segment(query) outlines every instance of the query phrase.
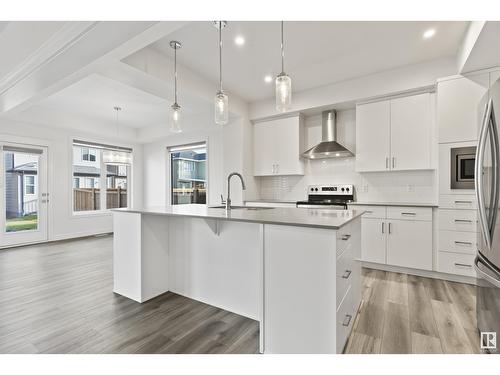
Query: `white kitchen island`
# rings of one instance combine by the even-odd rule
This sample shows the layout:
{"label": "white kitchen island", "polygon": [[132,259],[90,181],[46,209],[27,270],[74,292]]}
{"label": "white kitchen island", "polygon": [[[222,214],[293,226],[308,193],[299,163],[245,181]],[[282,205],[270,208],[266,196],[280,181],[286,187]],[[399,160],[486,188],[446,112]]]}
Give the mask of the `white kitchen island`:
{"label": "white kitchen island", "polygon": [[341,353],[352,328],[361,298],[360,241],[360,218],[363,211],[290,208],[261,209],[237,208],[227,211],[222,208],[210,208],[203,205],[180,205],[172,206],[114,210],[114,292],[139,302],[143,302],[169,291],[189,297],[256,320],[260,322],[260,350],[264,353]]}

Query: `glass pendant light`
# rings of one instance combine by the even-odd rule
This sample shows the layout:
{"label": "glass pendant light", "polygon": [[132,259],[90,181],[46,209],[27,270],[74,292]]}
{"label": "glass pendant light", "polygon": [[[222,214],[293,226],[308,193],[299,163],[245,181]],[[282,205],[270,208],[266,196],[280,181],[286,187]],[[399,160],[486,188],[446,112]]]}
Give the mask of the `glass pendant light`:
{"label": "glass pendant light", "polygon": [[181,49],[181,43],[177,41],[170,41],[170,45],[174,50],[174,102],[171,107],[171,122],[170,131],[174,133],[178,133],[182,132],[181,125],[181,106],[177,102],[177,59],[176,61],[177,49]]}
{"label": "glass pendant light", "polygon": [[215,21],[214,25],[219,31],[219,90],[216,94],[215,99],[215,123],[219,125],[224,125],[228,123],[229,116],[228,105],[228,96],[223,92],[222,85],[222,29],[227,25],[227,21]]}
{"label": "glass pendant light", "polygon": [[283,26],[285,22],[281,21],[281,54],[282,66],[281,73],[277,76],[275,81],[276,89],[276,109],[281,112],[286,112],[290,108],[291,102],[291,94],[292,96],[291,87],[291,78],[285,73],[284,68],[284,47]]}

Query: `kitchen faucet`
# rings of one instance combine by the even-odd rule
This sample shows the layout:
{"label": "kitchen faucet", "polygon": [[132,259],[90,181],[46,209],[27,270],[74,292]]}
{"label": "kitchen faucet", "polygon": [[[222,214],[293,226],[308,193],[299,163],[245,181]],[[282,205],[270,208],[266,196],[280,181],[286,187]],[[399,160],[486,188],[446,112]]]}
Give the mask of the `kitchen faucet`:
{"label": "kitchen faucet", "polygon": [[227,199],[221,203],[225,204],[225,209],[227,210],[231,210],[231,206],[230,189],[230,183],[231,177],[236,176],[238,176],[240,178],[242,185],[242,189],[245,190],[246,190],[245,182],[244,181],[243,176],[239,173],[235,172],[233,172],[229,174],[227,181]]}

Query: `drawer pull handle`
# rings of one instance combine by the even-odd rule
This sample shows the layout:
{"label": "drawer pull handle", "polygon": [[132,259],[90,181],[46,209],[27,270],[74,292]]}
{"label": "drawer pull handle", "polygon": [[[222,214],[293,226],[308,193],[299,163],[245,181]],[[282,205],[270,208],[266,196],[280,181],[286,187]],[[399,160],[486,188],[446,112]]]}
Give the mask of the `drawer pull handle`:
{"label": "drawer pull handle", "polygon": [[457,204],[472,204],[472,201],[459,200],[455,200],[454,203]]}
{"label": "drawer pull handle", "polygon": [[344,241],[350,240],[348,239],[352,236],[349,234],[345,234],[347,235],[344,235],[340,238]]}
{"label": "drawer pull handle", "polygon": [[460,263],[454,263],[455,266],[459,267],[472,268],[472,265]]}
{"label": "drawer pull handle", "polygon": [[343,326],[348,327],[351,321],[352,317],[352,315],[346,314],[344,320],[342,324]]}
{"label": "drawer pull handle", "polygon": [[352,272],[351,270],[346,270],[344,274],[342,276],[343,279],[348,279],[350,276]]}
{"label": "drawer pull handle", "polygon": [[386,233],[385,232],[385,222],[382,222],[381,231],[382,229],[382,234]]}
{"label": "drawer pull handle", "polygon": [[405,215],[414,216],[417,214],[413,212],[402,212],[401,215]]}
{"label": "drawer pull handle", "polygon": [[373,212],[374,211],[367,210],[366,209],[364,213],[367,214],[372,214]]}
{"label": "drawer pull handle", "polygon": [[455,219],[454,221],[458,223],[472,223],[472,220],[462,219]]}
{"label": "drawer pull handle", "polygon": [[471,242],[461,241],[455,241],[454,240],[455,244],[467,245],[472,246],[472,243]]}

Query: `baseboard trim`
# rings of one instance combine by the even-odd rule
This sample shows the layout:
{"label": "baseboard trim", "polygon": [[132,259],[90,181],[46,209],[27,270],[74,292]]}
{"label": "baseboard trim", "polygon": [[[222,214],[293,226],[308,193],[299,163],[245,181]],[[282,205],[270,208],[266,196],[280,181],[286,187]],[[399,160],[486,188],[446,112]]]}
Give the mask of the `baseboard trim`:
{"label": "baseboard trim", "polygon": [[114,232],[103,232],[101,233],[81,233],[69,235],[56,236],[53,238],[48,240],[31,242],[19,244],[8,245],[4,246],[0,246],[0,250],[28,246],[40,244],[47,244],[60,242],[73,240],[86,238],[93,237],[99,237],[103,236],[112,235]]}
{"label": "baseboard trim", "polygon": [[439,279],[448,281],[464,283],[475,285],[477,285],[477,279],[472,277],[450,274],[435,271],[421,270],[389,265],[368,262],[362,261],[361,263],[362,267],[386,271],[393,272],[403,273],[411,275]]}

